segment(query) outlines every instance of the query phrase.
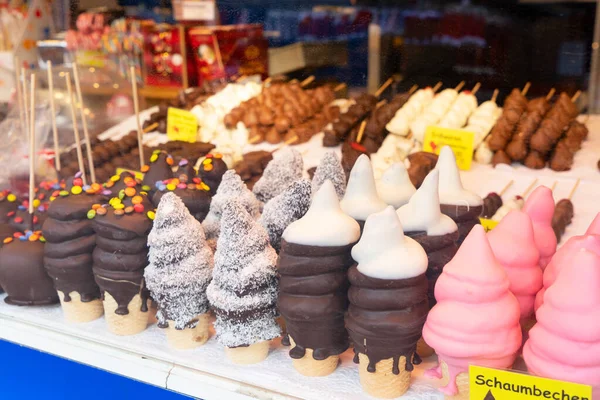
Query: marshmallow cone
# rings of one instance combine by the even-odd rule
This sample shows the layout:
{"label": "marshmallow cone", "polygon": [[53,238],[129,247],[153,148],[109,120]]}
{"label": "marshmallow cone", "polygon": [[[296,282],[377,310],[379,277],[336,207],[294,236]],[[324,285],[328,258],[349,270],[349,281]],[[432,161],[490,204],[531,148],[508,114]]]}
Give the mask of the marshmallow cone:
{"label": "marshmallow cone", "polygon": [[600,235],[600,213],[598,213],[588,228],[586,232],[587,235]]}
{"label": "marshmallow cone", "polygon": [[534,238],[536,246],[540,254],[539,264],[543,271],[556,251],[557,243],[557,239],[552,226],[552,220],[554,213],[555,204],[551,189],[544,186],[540,186],[533,191],[526,201],[523,210],[531,219],[534,232]]}

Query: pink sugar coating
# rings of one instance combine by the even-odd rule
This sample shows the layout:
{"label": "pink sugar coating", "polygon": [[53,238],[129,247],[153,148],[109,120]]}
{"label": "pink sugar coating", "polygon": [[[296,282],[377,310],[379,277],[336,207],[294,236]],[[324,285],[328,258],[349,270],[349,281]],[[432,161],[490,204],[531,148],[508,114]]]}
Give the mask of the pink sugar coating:
{"label": "pink sugar coating", "polygon": [[545,270],[543,277],[543,288],[537,293],[535,301],[535,308],[537,311],[543,303],[546,290],[556,281],[558,275],[564,269],[577,269],[578,265],[574,263],[573,257],[580,249],[585,249],[594,253],[600,255],[600,236],[587,234],[582,236],[575,236],[571,238],[558,250]]}
{"label": "pink sugar coating", "polygon": [[540,254],[539,266],[544,270],[556,251],[557,245],[557,239],[552,226],[552,222],[555,206],[552,190],[544,186],[538,186],[527,199],[523,208],[523,211],[528,214],[531,219],[533,226],[535,243]]}
{"label": "pink sugar coating", "polygon": [[536,293],[542,288],[543,273],[538,264],[539,260],[539,252],[535,244],[532,224],[528,215],[521,211],[515,210],[506,215],[496,227],[487,234],[490,244],[497,259],[507,273],[510,283],[510,290],[516,296],[521,308],[521,318],[525,319],[533,314]]}
{"label": "pink sugar coating", "polygon": [[591,235],[600,235],[600,213],[598,213],[588,228],[586,232],[586,234]]}
{"label": "pink sugar coating", "polygon": [[[461,372],[468,372],[470,363],[495,368],[509,368],[513,363],[522,340],[521,330],[519,324],[520,313],[518,301],[509,290],[510,283],[507,275],[495,258],[483,228],[477,224],[471,231],[452,260],[446,265],[436,284],[435,297],[438,302],[429,313],[423,331],[423,337],[428,344],[435,349],[439,359],[448,365],[450,380],[447,386],[439,390],[450,396],[457,393],[456,378]],[[441,371],[439,367],[426,372],[427,377],[441,377]]]}
{"label": "pink sugar coating", "polygon": [[536,313],[537,323],[531,330],[523,351],[524,358],[530,372],[539,376],[590,385],[596,390],[600,389],[600,255],[584,248],[572,252],[571,262],[577,268],[564,268],[558,276],[555,282],[546,292],[543,303]]}

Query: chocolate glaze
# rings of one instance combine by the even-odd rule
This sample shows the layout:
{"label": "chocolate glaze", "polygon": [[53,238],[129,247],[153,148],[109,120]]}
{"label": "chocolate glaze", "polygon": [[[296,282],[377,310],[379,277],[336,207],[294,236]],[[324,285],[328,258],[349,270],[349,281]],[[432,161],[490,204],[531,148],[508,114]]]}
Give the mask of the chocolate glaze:
{"label": "chocolate glaze", "polygon": [[204,183],[209,186],[211,196],[214,196],[221,182],[222,178],[224,174],[228,169],[226,164],[221,158],[215,157],[211,158],[212,169],[206,171],[206,166],[203,162],[200,166],[198,170],[198,174]]}
{"label": "chocolate glaze", "polygon": [[8,223],[15,229],[22,232],[28,230],[41,230],[42,226],[47,218],[47,212],[41,212],[36,209],[33,214],[29,214],[28,210],[17,210],[13,216],[9,217]]}
{"label": "chocolate glaze", "polygon": [[3,198],[0,202],[0,224],[3,224],[8,222],[9,221],[9,217],[7,214],[10,212],[16,212],[16,211],[18,207],[18,202],[16,201],[11,202],[9,201],[5,198]]}
{"label": "chocolate glaze", "polygon": [[152,195],[156,189],[156,182],[172,178],[173,174],[171,166],[167,162],[167,158],[171,156],[164,152],[160,152],[158,155],[158,159],[148,164],[150,168],[145,174],[142,183],[144,185],[148,185],[151,189],[150,188]]}
{"label": "chocolate glaze", "polygon": [[368,372],[375,372],[377,363],[382,360],[393,358],[393,374],[399,374],[399,360],[403,355],[406,359],[405,368],[408,372],[413,370],[413,364],[419,364],[421,360],[416,353],[416,345],[422,333],[422,329],[428,312],[427,281],[425,274],[412,278],[395,280],[372,278],[359,272],[357,266],[352,266],[349,271],[348,276],[351,285],[348,294],[350,304],[346,318],[346,326],[355,350],[355,362],[358,361],[357,353],[365,354],[369,358]]}
{"label": "chocolate glaze", "polygon": [[405,232],[405,235],[410,237],[419,243],[424,249],[428,257],[428,267],[426,272],[426,276],[428,281],[428,288],[429,308],[431,309],[436,303],[434,292],[435,284],[442,272],[444,267],[454,256],[458,249],[457,241],[459,237],[459,230],[448,234],[437,236],[428,236],[426,232],[422,231],[409,232]]}
{"label": "chocolate glaze", "polygon": [[110,271],[94,266],[93,270],[95,279],[97,284],[101,289],[101,297],[104,301],[104,293],[107,292],[114,298],[118,306],[114,313],[118,315],[125,315],[129,314],[128,305],[135,295],[140,294],[142,302],[141,311],[148,312],[147,302],[149,298],[149,291],[146,289],[143,277],[143,270],[133,271],[122,271],[118,272]]}
{"label": "chocolate glaze", "polygon": [[0,284],[9,295],[5,299],[6,304],[19,305],[42,305],[58,303],[59,299],[53,286],[51,278],[47,275],[43,264],[44,244],[38,241],[23,241],[16,239],[0,248]]}
{"label": "chocolate glaze", "polygon": [[[172,191],[181,198],[184,204],[192,215],[200,222],[204,220],[210,209],[211,195],[206,191],[195,189],[182,189],[178,188]],[[155,207],[158,207],[160,200],[165,193],[169,191],[164,192],[159,190],[152,196],[152,201]]]}
{"label": "chocolate glaze", "polygon": [[440,206],[442,213],[453,219],[458,226],[459,230],[458,246],[462,243],[471,230],[475,225],[480,224],[479,217],[483,212],[483,205],[475,206],[452,205],[442,204]]}
{"label": "chocolate glaze", "polygon": [[[293,338],[296,346],[289,351],[290,357],[297,359],[304,357],[306,348],[313,349],[313,359],[323,360],[331,356],[343,353],[349,346],[348,335],[344,326],[344,314],[347,308],[347,295],[348,284],[346,271],[354,263],[350,253],[353,245],[324,247],[289,243],[282,239],[280,256],[278,262],[278,270],[280,277],[280,291],[278,299],[278,307],[286,323],[287,334]],[[287,336],[285,340],[289,343]]]}
{"label": "chocolate glaze", "polygon": [[45,222],[42,228],[43,234],[47,241],[50,242],[59,244],[68,241],[75,240],[82,237],[92,235],[94,234],[94,232],[91,221],[87,219],[74,220],[68,221],[60,221],[53,218],[48,218]]}
{"label": "chocolate glaze", "polygon": [[136,179],[135,175],[130,172],[126,171],[123,171],[120,175],[119,174],[120,178],[118,181],[111,181],[113,182],[111,186],[107,188],[112,192],[113,196],[118,196],[119,192],[124,189],[128,187],[124,182],[125,178],[129,177],[135,180],[136,182],[136,188],[138,188],[142,186],[141,182],[140,181]]}

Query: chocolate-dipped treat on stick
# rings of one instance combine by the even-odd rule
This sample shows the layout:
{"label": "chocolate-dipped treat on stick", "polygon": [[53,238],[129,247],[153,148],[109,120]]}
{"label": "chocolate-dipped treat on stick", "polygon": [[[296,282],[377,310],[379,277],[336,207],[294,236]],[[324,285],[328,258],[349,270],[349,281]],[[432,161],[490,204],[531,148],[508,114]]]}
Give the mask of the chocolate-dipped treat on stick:
{"label": "chocolate-dipped treat on stick", "polygon": [[289,354],[297,371],[306,376],[325,376],[331,374],[338,365],[339,357],[349,346],[348,335],[344,325],[344,315],[347,308],[347,270],[354,263],[351,256],[351,249],[360,237],[360,229],[356,221],[341,210],[332,182],[326,180],[316,194],[306,215],[288,226],[283,235],[280,257],[278,261],[278,270],[280,277],[280,290],[278,300],[278,308],[286,323],[287,334],[286,339],[292,347]]}
{"label": "chocolate-dipped treat on stick", "polygon": [[560,200],[555,206],[554,213],[552,219],[552,228],[556,234],[557,242],[560,243],[562,237],[568,225],[570,225],[574,216],[574,206],[571,200],[575,193],[580,183],[580,179],[578,179],[575,184],[570,193],[568,197]]}
{"label": "chocolate-dipped treat on stick", "polygon": [[244,207],[233,199],[224,206],[221,222],[221,234],[218,241],[212,280],[207,289],[207,297],[216,316],[214,325],[217,341],[224,346],[227,357],[233,362],[239,364],[251,364],[260,362],[267,357],[271,340],[280,336],[281,330],[275,319],[277,314],[276,305],[278,289],[276,268],[277,256],[273,248],[269,245],[268,236],[262,227],[249,215]]}
{"label": "chocolate-dipped treat on stick", "polygon": [[213,261],[212,252],[206,242],[202,226],[189,212],[179,197],[173,193],[167,193],[162,198],[158,206],[152,230],[148,236],[149,255],[149,264],[143,273],[152,297],[158,304],[157,316],[159,328],[167,328],[167,338],[170,345],[177,349],[188,349],[202,345],[209,339],[209,305],[206,294],[207,287],[212,277]]}
{"label": "chocolate-dipped treat on stick", "polygon": [[574,120],[569,126],[562,139],[560,139],[556,146],[550,159],[549,165],[552,170],[557,171],[566,171],[570,170],[573,164],[575,155],[581,148],[583,141],[588,137],[588,129],[584,124]]}
{"label": "chocolate-dipped treat on stick", "polygon": [[358,264],[351,267],[348,274],[350,285],[348,297],[350,303],[346,317],[346,325],[355,353],[354,361],[359,363],[359,373],[361,385],[366,392],[374,397],[393,398],[403,395],[409,389],[413,365],[421,362],[416,350],[428,312],[427,285],[427,255],[421,246],[414,240],[404,235],[401,224],[393,207],[388,206],[384,211],[370,215],[366,222],[361,240],[352,250],[352,256]]}
{"label": "chocolate-dipped treat on stick", "polygon": [[511,187],[515,180],[510,180],[505,186],[499,193],[494,192],[490,192],[483,200],[483,210],[481,216],[483,218],[489,219],[493,217],[496,213],[503,205],[502,195]]}
{"label": "chocolate-dipped treat on stick", "polygon": [[334,151],[327,151],[316,168],[316,169],[312,178],[312,192],[313,196],[327,180],[331,181],[334,187],[339,200],[343,198],[346,188],[346,176],[340,160]]}
{"label": "chocolate-dipped treat on stick", "polygon": [[274,158],[266,167],[261,178],[256,183],[253,188],[253,192],[259,201],[266,202],[282,192],[288,186],[295,181],[302,178],[303,168],[303,161],[302,156],[297,150],[289,148],[285,148],[274,154]]}
{"label": "chocolate-dipped treat on stick", "polygon": [[525,190],[522,194],[514,196],[513,198],[503,203],[502,205],[495,213],[491,218],[492,220],[496,221],[500,221],[511,211],[516,210],[520,210],[524,207],[525,203],[525,199],[530,191],[534,188],[538,181],[537,177],[532,182]]}
{"label": "chocolate-dipped treat on stick", "polygon": [[142,166],[140,171],[144,173],[144,177],[142,184],[151,197],[156,192],[158,184],[165,180],[173,178],[173,173],[172,168],[174,161],[170,154],[160,150],[155,150],[150,158],[150,163]]}
{"label": "chocolate-dipped treat on stick", "polygon": [[365,155],[361,155],[354,165],[350,174],[345,194],[340,203],[342,210],[357,221],[362,230],[365,222],[369,215],[384,210],[387,204],[380,199],[377,190],[371,164],[369,158]]}
{"label": "chocolate-dipped treat on stick", "polygon": [[[5,237],[0,248],[0,285],[8,295],[4,300],[7,304],[18,305],[40,305],[53,304],[59,301],[51,280],[44,268],[44,245],[46,241],[41,232],[30,229],[24,232],[15,232],[12,237]],[[25,104],[30,100],[30,110],[27,116],[29,143],[29,198],[34,200],[35,176],[35,109],[36,74],[32,72],[30,87],[31,91],[29,97],[24,92]],[[29,201],[29,222],[31,227],[34,212],[33,201]]]}
{"label": "chocolate-dipped treat on stick", "polygon": [[93,219],[93,228],[96,235],[96,247],[93,253],[93,270],[96,282],[100,288],[108,329],[116,335],[133,335],[146,329],[148,321],[148,293],[144,281],[144,269],[148,263],[148,253],[147,240],[155,214],[152,204],[145,193],[132,188],[123,192],[123,197],[113,197],[108,204],[92,208],[88,213],[88,218]]}
{"label": "chocolate-dipped treat on stick", "polygon": [[166,193],[174,193],[181,199],[194,218],[200,222],[203,222],[209,212],[211,201],[211,196],[207,185],[197,177],[188,178],[187,174],[181,174],[179,177],[157,182],[156,190],[152,198],[152,202],[156,208]]}
{"label": "chocolate-dipped treat on stick", "polygon": [[327,147],[336,146],[346,140],[354,128],[356,127],[375,109],[378,102],[378,98],[379,97],[367,94],[362,94],[354,99],[355,104],[349,107],[346,113],[341,114],[332,124],[331,129],[327,129],[324,133],[323,141],[323,145]]}
{"label": "chocolate-dipped treat on stick", "polygon": [[512,139],[514,131],[521,117],[526,110],[527,104],[527,100],[525,96],[530,86],[528,81],[522,91],[514,88],[505,100],[502,114],[491,131],[490,136],[487,142],[491,150],[494,151],[504,150],[506,146]]}
{"label": "chocolate-dipped treat on stick", "polygon": [[218,153],[211,153],[207,154],[198,167],[198,175],[201,179],[203,183],[209,187],[209,192],[211,196],[215,195],[225,173],[229,169],[223,159],[223,154],[216,152]]}
{"label": "chocolate-dipped treat on stick", "polygon": [[479,217],[483,210],[483,199],[477,195],[464,189],[461,181],[460,174],[453,151],[450,147],[446,146],[441,150],[437,164],[435,168],[439,171],[439,190],[441,209],[442,213],[446,214],[455,221],[458,226],[459,232],[458,244],[460,245],[474,225],[480,224]]}
{"label": "chocolate-dipped treat on stick", "polygon": [[58,293],[65,318],[68,322],[88,322],[101,317],[104,311],[99,289],[95,281],[92,268],[93,263],[92,256],[96,243],[96,237],[92,226],[92,222],[88,217],[88,210],[98,208],[104,199],[102,186],[96,183],[84,187],[81,177],[83,173],[78,173],[73,180],[70,190],[61,190],[57,196],[51,196],[52,200],[48,209],[48,217],[44,223],[42,231],[47,242],[44,251],[44,264],[47,272],[53,280],[54,286]]}

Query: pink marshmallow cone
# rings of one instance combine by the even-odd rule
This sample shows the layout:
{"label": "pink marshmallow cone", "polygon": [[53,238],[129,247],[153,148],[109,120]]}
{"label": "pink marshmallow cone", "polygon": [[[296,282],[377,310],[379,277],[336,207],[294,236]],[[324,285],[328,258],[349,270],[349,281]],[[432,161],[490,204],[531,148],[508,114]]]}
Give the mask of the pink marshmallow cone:
{"label": "pink marshmallow cone", "polygon": [[523,211],[528,214],[531,219],[533,227],[535,244],[540,254],[539,264],[543,271],[547,265],[556,251],[557,245],[557,239],[552,226],[552,222],[555,206],[552,190],[544,186],[538,186],[527,199],[523,208]]}
{"label": "pink marshmallow cone", "polygon": [[598,213],[588,228],[586,232],[587,235],[600,235],[600,213]]}
{"label": "pink marshmallow cone", "polygon": [[495,256],[506,272],[510,282],[510,289],[519,302],[521,311],[521,320],[524,322],[533,315],[534,310],[535,296],[542,287],[543,274],[539,264],[539,253],[535,244],[532,224],[528,215],[521,211],[510,211],[494,229],[487,234],[489,241]]}
{"label": "pink marshmallow cone", "polygon": [[473,364],[495,368],[509,368],[513,363],[522,340],[521,331],[519,324],[520,312],[518,301],[509,290],[510,283],[506,273],[495,258],[487,239],[484,229],[479,225],[475,225],[452,260],[446,265],[436,284],[435,295],[437,302],[428,315],[423,331],[423,339],[437,351],[440,366],[425,373],[430,377],[441,377],[443,367],[447,369],[450,379],[448,385],[440,390],[448,395],[458,394],[456,379],[460,374],[468,374],[469,365]]}
{"label": "pink marshmallow cone", "polygon": [[562,269],[555,282],[546,292],[544,303],[536,312],[537,324],[530,330],[530,338],[525,344],[523,353],[525,361],[530,372],[539,376],[590,385],[597,391],[600,387],[600,256],[586,249],[582,249],[575,252],[570,262],[577,267]]}

